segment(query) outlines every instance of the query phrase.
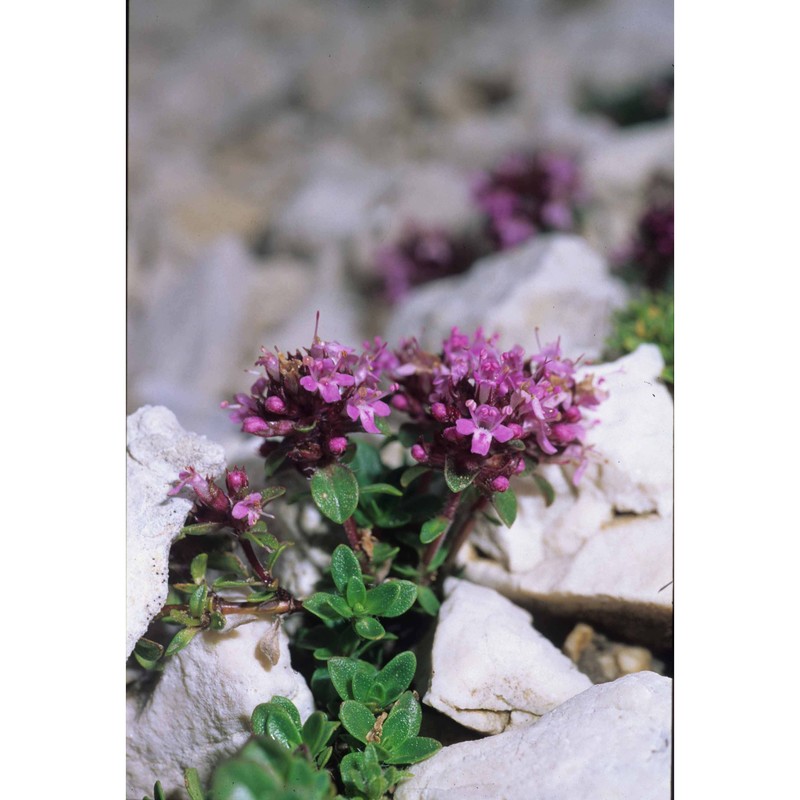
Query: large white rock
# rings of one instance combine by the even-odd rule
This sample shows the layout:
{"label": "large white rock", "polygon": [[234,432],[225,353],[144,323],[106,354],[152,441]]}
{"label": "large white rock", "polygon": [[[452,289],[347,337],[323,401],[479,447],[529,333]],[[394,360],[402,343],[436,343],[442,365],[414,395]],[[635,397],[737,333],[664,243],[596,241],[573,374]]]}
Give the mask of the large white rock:
{"label": "large white rock", "polygon": [[183,770],[195,766],[204,782],[217,762],[238,750],[249,736],[249,718],[256,705],[280,694],[294,701],[303,720],[314,711],[312,695],[303,678],[291,667],[287,636],[279,632],[279,660],[273,665],[258,646],[262,637],[270,632],[272,621],[249,621],[229,631],[201,633],[183,650],[169,660],[151,695],[147,697],[129,696],[127,704],[127,800],[140,800],[146,794],[151,795],[155,780],[160,780],[167,791],[183,786]]}
{"label": "large white rock", "polygon": [[568,699],[590,687],[592,681],[548,640],[533,628],[531,615],[492,590],[450,577],[445,584],[446,599],[441,608],[433,644],[430,686],[422,701],[466,726],[490,734],[530,724]]}
{"label": "large white rock", "polygon": [[668,631],[672,610],[672,578],[673,405],[667,389],[657,379],[664,363],[655,345],[642,345],[634,352],[610,364],[587,367],[582,370],[603,378],[610,396],[597,409],[598,424],[589,430],[588,442],[594,447],[594,457],[576,490],[565,471],[553,464],[540,470],[555,489],[555,500],[549,508],[533,481],[519,479],[514,485],[518,501],[517,519],[511,529],[479,521],[471,541],[484,557],[465,553],[467,578],[492,587],[520,603],[571,613],[587,613],[598,621],[609,621],[632,633],[631,626],[655,624],[657,631]]}
{"label": "large white rock", "polygon": [[612,682],[595,686],[567,701],[540,719],[535,725],[475,741],[465,742],[446,747],[429,760],[409,768],[415,777],[397,787],[396,800],[518,800],[525,798],[545,800],[669,800],[671,784],[671,680],[651,672],[640,672]]}
{"label": "large white rock", "polygon": [[169,408],[145,406],[129,416],[127,422],[127,608],[126,657],[130,655],[137,641],[145,632],[152,618],[162,608],[168,593],[168,557],[170,546],[178,534],[192,505],[192,501],[181,497],[169,497],[167,493],[181,470],[192,464],[202,474],[219,475],[226,465],[223,448],[201,436],[185,431]]}
{"label": "large white rock", "polygon": [[482,259],[465,275],[441,280],[416,289],[396,312],[389,324],[387,337],[392,343],[409,336],[417,336],[423,345],[436,350],[454,325],[470,333],[480,325],[489,333],[500,332],[502,346],[522,345],[529,353],[538,351],[537,332],[542,346],[561,337],[562,351],[567,356],[598,357],[609,331],[611,312],[625,303],[626,288],[610,276],[605,261],[579,237],[568,235],[546,235],[513,249]]}

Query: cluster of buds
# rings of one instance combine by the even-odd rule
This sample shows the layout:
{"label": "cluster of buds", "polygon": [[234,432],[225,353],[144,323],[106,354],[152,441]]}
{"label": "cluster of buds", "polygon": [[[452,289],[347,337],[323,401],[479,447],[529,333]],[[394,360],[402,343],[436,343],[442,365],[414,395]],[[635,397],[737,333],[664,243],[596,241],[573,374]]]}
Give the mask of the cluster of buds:
{"label": "cluster of buds", "polygon": [[243,466],[226,470],[224,490],[209,477],[200,475],[192,466],[179,473],[179,479],[175,486],[167,493],[171,496],[176,495],[187,486],[195,494],[195,505],[193,511],[193,523],[216,523],[228,526],[239,532],[243,532],[254,526],[262,515],[262,493],[250,491],[249,479]]}
{"label": "cluster of buds", "polygon": [[437,355],[422,350],[415,339],[404,341],[389,371],[400,387],[391,402],[423,426],[423,433],[410,450],[416,462],[442,470],[449,461],[459,472],[475,475],[475,483],[487,492],[504,492],[509,486],[509,477],[541,462],[574,463],[577,467],[572,479],[577,483],[587,463],[585,441],[587,426],[582,410],[596,407],[606,396],[590,375],[576,381],[576,363],[561,357],[559,343],[550,345],[528,358],[519,345],[504,353],[497,348],[497,336],[486,338],[480,328],[472,340],[455,327]]}
{"label": "cluster of buds", "polygon": [[512,154],[500,162],[494,169],[479,176],[473,189],[474,200],[486,215],[489,234],[500,249],[514,246],[543,232],[572,230],[577,226],[576,212],[583,200],[577,164],[573,158],[563,154],[545,151],[532,154]]}
{"label": "cluster of buds", "polygon": [[377,255],[377,263],[383,277],[386,296],[389,302],[394,304],[402,300],[413,287],[438,279],[462,273],[467,270],[481,253],[476,245],[465,237],[458,237],[437,229],[426,229],[410,224],[397,242],[380,250]]}
{"label": "cluster of buds", "polygon": [[359,354],[335,341],[323,341],[315,334],[313,345],[302,353],[287,354],[262,350],[262,357],[255,362],[263,371],[253,385],[249,394],[237,394],[232,402],[224,401],[221,407],[232,409],[230,419],[241,424],[243,431],[266,439],[261,451],[266,457],[277,447],[282,447],[287,457],[305,474],[340,458],[348,446],[347,434],[354,432],[380,433],[376,418],[389,416],[391,409],[384,399],[388,392],[379,388],[385,351],[380,344]]}
{"label": "cluster of buds", "polygon": [[672,203],[663,203],[651,206],[640,219],[634,241],[625,259],[637,273],[638,280],[650,289],[659,289],[667,287],[672,279],[674,267],[674,207]]}

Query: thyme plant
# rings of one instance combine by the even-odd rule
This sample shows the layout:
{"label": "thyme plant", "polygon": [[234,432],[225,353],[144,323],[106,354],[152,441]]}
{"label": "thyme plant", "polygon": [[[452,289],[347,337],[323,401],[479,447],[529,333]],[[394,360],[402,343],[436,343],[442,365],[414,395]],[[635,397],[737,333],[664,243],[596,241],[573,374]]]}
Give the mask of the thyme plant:
{"label": "thyme plant", "polygon": [[[578,378],[575,362],[562,356],[557,342],[530,356],[517,346],[502,352],[495,337],[478,330],[471,337],[454,328],[438,352],[427,352],[412,338],[393,351],[379,338],[358,350],[315,336],[309,348],[291,353],[261,351],[258,376],[249,390],[222,404],[245,433],[260,438],[267,487],[255,490],[244,467],[227,469],[222,485],[187,465],[169,494],[187,494],[195,503],[173,553],[171,597],[159,616],[161,624],[178,628],[163,644],[151,638],[141,640],[134,653],[141,666],[156,670],[203,629],[225,629],[228,616],[245,613],[271,617],[304,614],[293,644],[311,653],[310,684],[318,709],[303,723],[295,706],[284,697],[266,698],[251,714],[252,738],[239,754],[218,765],[206,791],[192,769],[185,774],[191,800],[247,798],[383,798],[409,774],[408,767],[438,752],[440,743],[420,734],[423,710],[413,686],[416,669],[415,647],[439,608],[441,584],[479,514],[510,527],[517,513],[511,478],[524,472],[533,475],[548,499],[553,491],[536,470],[541,463],[570,464],[577,484],[592,452],[584,443],[589,423],[584,413],[600,404],[605,394],[591,375]],[[294,597],[275,577],[274,566],[289,542],[279,540],[270,529],[269,505],[282,496],[290,502],[314,505],[340,539],[317,591],[305,598]]]}

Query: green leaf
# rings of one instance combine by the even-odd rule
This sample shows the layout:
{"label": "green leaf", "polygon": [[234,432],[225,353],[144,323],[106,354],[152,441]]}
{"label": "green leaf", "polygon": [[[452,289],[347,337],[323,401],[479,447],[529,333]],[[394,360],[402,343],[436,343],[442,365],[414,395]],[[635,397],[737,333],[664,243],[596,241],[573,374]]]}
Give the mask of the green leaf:
{"label": "green leaf", "polygon": [[181,537],[189,535],[205,535],[218,532],[222,527],[220,523],[201,523],[182,527],[180,534]]}
{"label": "green leaf", "polygon": [[385,634],[385,630],[378,620],[373,617],[361,617],[356,622],[354,628],[360,637],[370,640],[377,640],[383,638]]}
{"label": "green leaf", "polygon": [[189,599],[189,607],[191,615],[196,618],[201,618],[205,610],[206,602],[208,594],[208,585],[204,584],[198,586]]}
{"label": "green leaf", "polygon": [[376,414],[373,419],[375,425],[381,433],[385,436],[391,435],[392,433],[391,427],[387,419],[380,417]]}
{"label": "green leaf", "polygon": [[408,448],[415,444],[424,433],[424,429],[422,426],[415,423],[405,423],[400,426],[398,433],[398,438],[403,447]]}
{"label": "green leaf", "polygon": [[537,473],[533,473],[533,479],[544,496],[547,508],[555,501],[555,491],[554,489],[547,479]]}
{"label": "green leaf", "polygon": [[398,497],[403,497],[403,492],[396,487],[386,483],[376,483],[360,488],[360,495],[383,494],[392,495]]}
{"label": "green leaf", "polygon": [[447,557],[448,553],[448,548],[443,545],[435,555],[426,569],[427,573],[433,573],[443,564]]}
{"label": "green leaf", "polygon": [[314,711],[307,719],[302,729],[302,740],[308,749],[311,755],[314,759],[324,750],[330,738],[339,726],[338,722],[330,722],[322,711]]}
{"label": "green leaf", "polygon": [[175,623],[189,627],[196,627],[199,623],[191,614],[181,609],[173,609],[168,616],[164,617],[162,621]]}
{"label": "green leaf", "polygon": [[266,724],[266,734],[289,750],[293,750],[302,743],[302,737],[299,728],[299,724],[295,726],[294,722],[286,711],[277,707],[272,707],[268,714]]}
{"label": "green leaf", "polygon": [[513,449],[519,451],[525,451],[526,447],[525,443],[519,439],[512,439],[505,444],[505,448]]}
{"label": "green leaf", "polygon": [[431,616],[435,616],[439,613],[440,603],[434,592],[427,586],[417,585],[417,600],[424,611]]}
{"label": "green leaf", "polygon": [[440,750],[442,746],[439,742],[431,738],[425,737],[412,737],[404,742],[391,753],[390,757],[385,759],[385,763],[390,764],[410,764],[417,763],[430,757]]}
{"label": "green leaf", "polygon": [[160,782],[161,781],[156,781],[154,788],[154,800],[166,800],[166,795]]}
{"label": "green leaf", "polygon": [[443,516],[437,516],[423,524],[420,533],[420,541],[426,545],[438,538],[449,527],[449,520]]}
{"label": "green leaf", "polygon": [[504,492],[495,492],[492,496],[491,501],[500,518],[505,525],[510,528],[513,524],[516,518],[517,512],[517,499],[513,490],[509,488]]}
{"label": "green leaf", "polygon": [[374,716],[365,705],[355,701],[347,700],[342,703],[339,713],[339,717],[345,729],[355,738],[365,744],[368,744],[367,736],[372,730],[376,720]]}
{"label": "green leaf", "polygon": [[373,664],[363,661],[359,661],[351,679],[352,698],[368,705],[373,687],[374,680],[379,670]]}
{"label": "green leaf", "polygon": [[318,592],[305,600],[303,604],[303,608],[326,621],[335,621],[339,619],[348,619],[352,618],[353,614],[343,597],[323,592]]}
{"label": "green leaf", "polygon": [[159,660],[163,654],[164,650],[163,646],[157,642],[144,638],[140,638],[136,644],[134,650],[134,655],[148,661],[154,662]]}
{"label": "green leaf", "polygon": [[140,639],[135,646],[133,653],[135,659],[144,669],[151,670],[155,668],[163,654],[164,648],[159,643],[145,639]]}
{"label": "green leaf", "polygon": [[350,467],[356,476],[359,487],[370,485],[385,471],[377,448],[366,442],[360,441],[355,445],[353,456],[349,463]]}
{"label": "green leaf", "polygon": [[367,592],[365,606],[367,613],[378,616],[391,617],[396,617],[406,612],[415,602],[417,593],[415,584],[405,580],[390,579]]}
{"label": "green leaf", "polygon": [[165,657],[170,657],[186,647],[196,635],[200,632],[201,628],[197,627],[185,628],[177,632],[168,645],[165,652]]}
{"label": "green leaf", "polygon": [[276,449],[266,457],[264,466],[265,478],[269,479],[278,471],[286,458],[288,451],[288,447],[282,445]]}
{"label": "green leaf", "polygon": [[190,800],[206,800],[201,786],[199,776],[197,770],[194,768],[189,768],[184,771],[184,783],[190,798]]}
{"label": "green leaf", "polygon": [[393,702],[398,697],[409,687],[416,671],[416,659],[414,653],[409,650],[398,654],[387,663],[373,679],[373,684],[382,686],[385,690],[385,703]]}
{"label": "green leaf", "polygon": [[359,662],[351,658],[334,657],[327,662],[330,679],[337,693],[342,700],[355,699],[352,690],[352,679]]}
{"label": "green leaf", "polygon": [[285,494],[287,488],[280,486],[273,487],[268,487],[260,492],[261,498],[262,506]]}
{"label": "green leaf", "polygon": [[339,524],[343,524],[354,512],[358,504],[359,488],[356,477],[351,469],[341,464],[334,463],[317,470],[312,477],[310,483],[311,492],[315,503],[319,509],[326,517]]}
{"label": "green leaf", "polygon": [[348,582],[346,592],[346,601],[355,614],[363,612],[366,598],[366,591],[364,583],[360,575],[359,576],[353,575]]}
{"label": "green leaf", "polygon": [[430,471],[429,467],[422,465],[414,465],[405,470],[400,477],[400,483],[403,488],[407,488],[412,482],[422,475]]}
{"label": "green leaf", "polygon": [[282,546],[275,536],[265,531],[260,532],[251,530],[244,533],[243,538],[244,538],[265,549],[274,551]]}
{"label": "green leaf", "polygon": [[352,577],[357,577],[360,579],[362,574],[360,565],[352,549],[346,545],[343,544],[336,547],[331,558],[331,575],[335,584],[337,589],[343,594],[345,593],[349,582]]}
{"label": "green leaf", "polygon": [[474,480],[478,471],[466,472],[461,470],[454,459],[449,455],[445,462],[444,476],[448,487],[453,493],[459,493],[465,490]]}
{"label": "green leaf", "polygon": [[209,626],[211,629],[216,631],[223,630],[226,624],[226,618],[221,612],[217,611],[213,611],[210,616],[210,621]]}
{"label": "green leaf", "polygon": [[390,711],[388,718],[384,721],[381,742],[381,747],[392,752],[408,739],[417,735],[420,728],[422,717],[421,707],[411,691],[407,691],[401,695]]}
{"label": "green leaf", "polygon": [[205,578],[208,561],[208,553],[201,553],[193,558],[190,565],[190,573],[192,578],[195,583],[199,584],[203,582]]}
{"label": "green leaf", "polygon": [[216,552],[209,555],[208,567],[219,570],[224,572],[228,572],[245,577],[249,574],[247,569],[242,561],[234,554],[230,552]]}

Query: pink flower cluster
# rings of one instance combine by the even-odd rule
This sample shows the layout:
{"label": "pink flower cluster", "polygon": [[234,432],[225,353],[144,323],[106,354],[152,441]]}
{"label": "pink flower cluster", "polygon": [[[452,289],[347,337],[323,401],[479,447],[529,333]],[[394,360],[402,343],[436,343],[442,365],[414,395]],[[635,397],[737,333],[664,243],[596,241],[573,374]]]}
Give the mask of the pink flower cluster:
{"label": "pink flower cluster", "polygon": [[210,477],[200,475],[192,466],[179,473],[179,479],[175,486],[167,493],[171,496],[177,495],[185,486],[192,490],[195,496],[194,521],[198,523],[215,523],[226,524],[238,531],[243,531],[253,527],[262,515],[262,498],[259,492],[249,492],[249,481],[246,471],[243,467],[236,467],[232,470],[226,470],[225,489],[220,488]]}
{"label": "pink flower cluster", "polygon": [[[304,472],[341,457],[347,446],[347,434],[358,431],[379,433],[376,418],[389,416],[391,409],[384,399],[388,392],[379,387],[385,353],[381,342],[359,354],[335,341],[324,341],[315,335],[312,346],[301,353],[287,354],[262,350],[263,355],[255,363],[265,371],[254,383],[249,394],[237,394],[233,402],[223,401],[222,408],[232,408],[231,419],[241,424],[243,431],[270,440],[280,438],[289,444],[286,455]],[[266,456],[277,444],[268,440],[261,452]]]}
{"label": "pink flower cluster", "polygon": [[389,371],[400,387],[392,403],[423,425],[423,433],[410,452],[418,462],[441,469],[450,458],[461,472],[476,473],[476,483],[489,491],[506,491],[512,475],[541,462],[576,463],[574,479],[577,483],[587,463],[584,443],[587,425],[582,410],[596,407],[606,396],[591,376],[576,380],[576,362],[561,357],[559,343],[551,344],[529,358],[519,345],[503,353],[497,346],[497,335],[487,338],[479,328],[472,339],[454,327],[440,354],[425,353],[414,339],[405,341]]}
{"label": "pink flower cluster", "polygon": [[554,152],[543,151],[532,154],[512,154],[500,162],[494,169],[479,176],[473,189],[473,198],[486,216],[489,234],[500,249],[512,247],[543,232],[572,230],[577,224],[576,211],[583,201],[577,164],[570,156]]}
{"label": "pink flower cluster", "polygon": [[467,270],[481,254],[480,248],[465,237],[454,236],[438,229],[409,225],[395,244],[383,248],[378,252],[376,260],[383,277],[387,299],[391,303],[396,303],[403,299],[413,287],[438,279],[462,273]]}

